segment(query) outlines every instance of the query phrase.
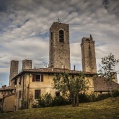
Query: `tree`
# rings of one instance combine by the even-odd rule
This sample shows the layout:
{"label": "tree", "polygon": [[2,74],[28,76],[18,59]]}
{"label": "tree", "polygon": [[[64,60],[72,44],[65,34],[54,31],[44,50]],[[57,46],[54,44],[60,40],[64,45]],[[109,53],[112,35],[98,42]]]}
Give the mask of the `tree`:
{"label": "tree", "polygon": [[54,78],[53,77],[54,84],[54,88],[63,94],[63,95],[68,96],[68,94],[72,103],[72,106],[78,106],[79,102],[79,93],[86,90],[88,87],[86,84],[89,82],[84,80],[85,76],[83,73],[81,73],[77,76],[67,74],[69,73],[63,72],[65,73],[56,74]]}
{"label": "tree", "polygon": [[[114,71],[115,69],[115,67],[119,61],[119,59],[115,59],[114,55],[112,53],[110,54],[109,55],[104,57],[103,59],[102,57],[100,68],[98,72],[98,74],[100,77],[104,77],[106,82],[108,82],[106,83],[111,85],[111,83],[114,78],[114,72],[118,73],[116,72],[118,71]],[[109,86],[108,87],[109,89]]]}

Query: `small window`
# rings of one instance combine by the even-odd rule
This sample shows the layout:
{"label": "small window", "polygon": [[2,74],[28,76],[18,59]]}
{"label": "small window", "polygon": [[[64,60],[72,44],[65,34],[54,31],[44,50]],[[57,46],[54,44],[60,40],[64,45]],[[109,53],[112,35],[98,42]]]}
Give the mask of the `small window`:
{"label": "small window", "polygon": [[21,98],[21,91],[19,91],[19,98]]}
{"label": "small window", "polygon": [[59,42],[64,42],[64,31],[63,30],[59,30]]}
{"label": "small window", "polygon": [[58,91],[54,94],[56,94],[56,97],[60,96],[60,92]]}
{"label": "small window", "polygon": [[34,73],[32,80],[32,82],[43,82],[43,74],[39,75],[35,75]]}
{"label": "small window", "polygon": [[41,94],[41,90],[35,90],[35,99],[38,99],[39,98]]}
{"label": "small window", "polygon": [[40,81],[40,75],[36,75],[36,81]]}

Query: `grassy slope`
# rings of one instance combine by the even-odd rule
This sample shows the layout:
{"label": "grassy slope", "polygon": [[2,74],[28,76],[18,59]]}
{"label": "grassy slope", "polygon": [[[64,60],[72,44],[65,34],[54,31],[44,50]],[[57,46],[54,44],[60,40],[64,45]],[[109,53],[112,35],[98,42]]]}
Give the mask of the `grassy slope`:
{"label": "grassy slope", "polygon": [[117,98],[111,98],[101,101],[97,102],[85,103],[80,104],[79,107],[64,106],[56,107],[41,108],[33,109],[21,110],[16,112],[4,113],[0,114],[0,119],[119,119],[119,97]]}

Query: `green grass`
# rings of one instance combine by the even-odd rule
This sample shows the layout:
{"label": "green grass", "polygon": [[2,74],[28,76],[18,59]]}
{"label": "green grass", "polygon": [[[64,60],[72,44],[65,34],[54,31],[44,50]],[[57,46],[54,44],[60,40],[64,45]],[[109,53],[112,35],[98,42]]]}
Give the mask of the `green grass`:
{"label": "green grass", "polygon": [[32,109],[20,110],[16,112],[2,113],[0,115],[0,119],[119,119],[119,97],[115,98],[109,98],[105,100],[97,102],[86,103],[82,103],[78,106],[80,107],[71,107],[70,105],[66,106],[49,107],[47,108],[36,108]]}

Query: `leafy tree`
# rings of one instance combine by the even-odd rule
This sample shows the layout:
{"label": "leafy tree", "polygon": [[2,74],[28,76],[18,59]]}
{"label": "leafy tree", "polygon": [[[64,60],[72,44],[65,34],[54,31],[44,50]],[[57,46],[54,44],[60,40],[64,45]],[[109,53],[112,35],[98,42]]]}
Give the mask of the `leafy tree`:
{"label": "leafy tree", "polygon": [[72,75],[72,76],[65,72],[64,73],[56,74],[54,78],[53,77],[54,83],[54,88],[61,92],[63,95],[68,96],[69,96],[70,99],[72,103],[72,106],[78,106],[79,102],[79,98],[78,96],[80,92],[85,91],[88,87],[86,84],[89,82],[84,80],[85,76],[83,73],[81,73],[77,76]]}
{"label": "leafy tree", "polygon": [[97,72],[99,72],[99,76],[104,77],[105,77],[106,81],[110,81],[114,79],[113,78],[114,74],[112,73],[114,70],[116,65],[119,61],[119,59],[115,59],[114,55],[112,54],[108,54],[110,55],[106,56],[103,58],[102,59],[101,64],[103,64],[99,66],[101,67],[100,70]]}
{"label": "leafy tree", "polygon": [[[111,85],[111,83],[114,78],[114,71],[116,73],[118,72],[113,70],[115,70],[115,67],[119,61],[119,59],[115,59],[114,55],[112,53],[110,54],[109,55],[104,57],[104,59],[103,57],[101,61],[100,70],[99,69],[98,74],[100,77],[104,77],[106,82],[107,82],[107,84]],[[108,87],[109,89],[109,86]]]}

